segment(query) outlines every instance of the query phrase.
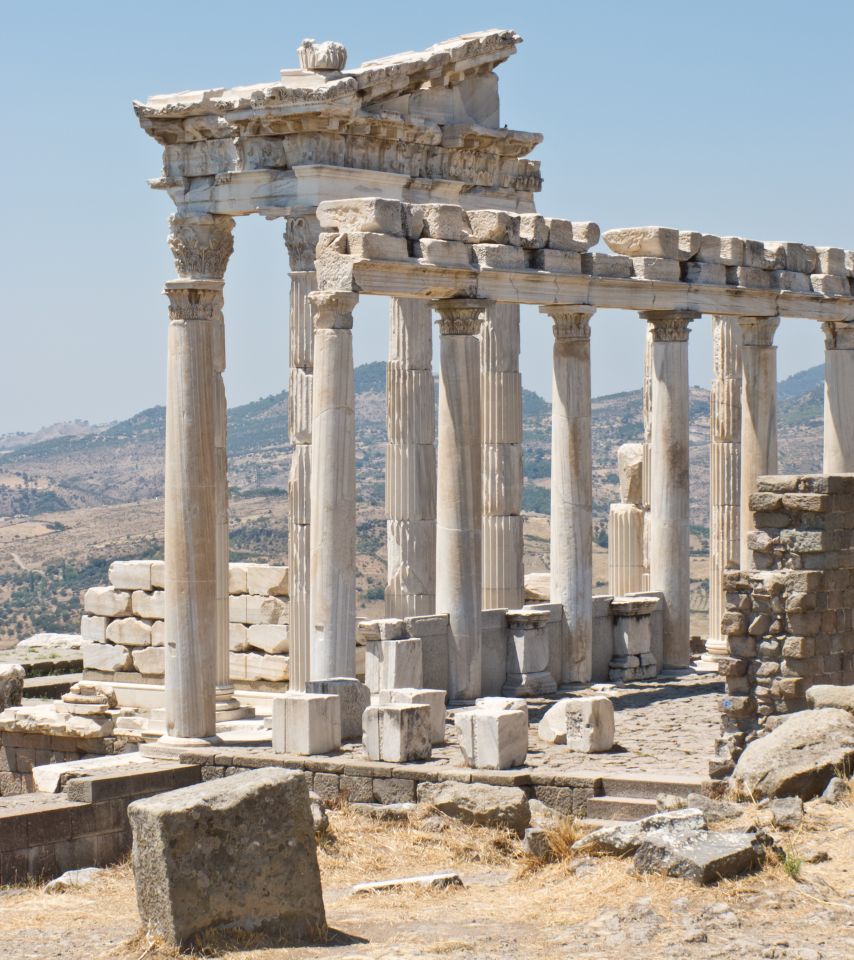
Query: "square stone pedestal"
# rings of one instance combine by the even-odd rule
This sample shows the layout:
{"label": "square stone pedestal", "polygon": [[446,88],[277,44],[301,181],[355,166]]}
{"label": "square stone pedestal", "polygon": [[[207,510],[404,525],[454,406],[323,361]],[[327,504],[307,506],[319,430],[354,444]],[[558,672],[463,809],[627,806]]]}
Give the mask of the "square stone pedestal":
{"label": "square stone pedestal", "polygon": [[418,638],[404,638],[392,640],[369,640],[365,646],[365,681],[372,694],[378,694],[382,690],[389,690],[403,688],[421,688],[423,683],[422,654],[422,641]]}
{"label": "square stone pedestal", "polygon": [[327,694],[290,692],[272,697],[272,739],[274,752],[311,756],[331,753],[341,748],[341,700],[336,694]]}
{"label": "square stone pedestal", "polygon": [[341,736],[343,740],[359,740],[362,735],[362,716],[364,711],[370,704],[370,691],[367,685],[355,678],[329,678],[331,679],[305,681],[305,689],[307,693],[330,694],[337,695],[340,700],[341,722]]}
{"label": "square stone pedestal", "polygon": [[466,766],[484,769],[506,769],[523,766],[526,758],[528,745],[528,722],[527,711],[476,708],[460,711],[455,718],[455,725],[459,733],[459,741]]}
{"label": "square stone pedestal", "polygon": [[548,624],[550,615],[548,610],[530,608],[517,610],[507,610],[506,617],[508,633],[507,646],[506,680],[501,692],[504,696],[511,697],[547,695],[556,691],[557,687],[556,681],[548,670],[549,656]]}
{"label": "square stone pedestal", "polygon": [[430,759],[431,753],[431,726],[430,707],[425,704],[387,704],[370,706],[365,711],[363,717],[363,744],[370,759],[398,763]]}
{"label": "square stone pedestal", "polygon": [[652,616],[659,604],[658,598],[628,597],[615,597],[610,604],[613,621],[613,656],[609,664],[609,678],[612,682],[619,683],[656,677],[657,665],[652,650]]}
{"label": "square stone pedestal", "polygon": [[427,704],[430,709],[431,741],[433,745],[439,745],[445,742],[445,718],[446,714],[445,705],[446,694],[444,690],[410,688],[401,689],[380,691],[378,698],[379,704]]}

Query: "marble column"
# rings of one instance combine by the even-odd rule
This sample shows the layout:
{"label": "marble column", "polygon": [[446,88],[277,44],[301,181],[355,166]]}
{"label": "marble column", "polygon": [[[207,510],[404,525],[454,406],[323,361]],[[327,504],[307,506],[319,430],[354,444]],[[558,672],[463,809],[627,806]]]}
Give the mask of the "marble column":
{"label": "marble column", "polygon": [[522,452],[522,387],[519,369],[520,335],[520,309],[518,304],[497,303],[487,309],[481,327],[480,355],[481,399],[481,420],[483,451],[483,522],[482,529],[483,587],[483,609],[507,608],[520,608],[524,601],[523,532],[522,507],[523,481]]}
{"label": "marble column", "polygon": [[315,217],[301,216],[287,219],[285,237],[290,264],[288,424],[292,455],[288,486],[289,641],[289,690],[304,691],[308,679],[312,631],[310,617],[310,496],[313,345],[314,341],[311,313],[308,297],[317,287],[314,269],[314,256],[319,227]]}
{"label": "marble column", "polygon": [[171,217],[169,240],[180,279],[165,283],[169,306],[165,465],[165,682],[166,742],[203,742],[215,735],[217,687],[227,688],[228,678],[222,674],[224,636],[227,656],[227,618],[222,629],[223,608],[219,598],[222,572],[221,524],[227,505],[227,491],[223,491],[222,457],[216,455],[224,418],[218,410],[225,401],[218,374],[223,362],[221,333],[223,277],[233,246],[233,219],[219,216]]}
{"label": "marble column", "polygon": [[706,660],[716,660],[727,654],[726,640],[721,634],[721,620],[724,610],[723,578],[725,571],[738,568],[740,551],[739,531],[740,527],[741,391],[742,384],[741,329],[736,318],[722,316],[713,318],[713,381],[710,402],[710,495],[709,620],[706,644]]}
{"label": "marble column", "polygon": [[352,312],[358,300],[358,294],[315,291],[309,296],[314,326],[314,357],[312,395],[312,421],[310,619],[313,631],[309,672],[312,680],[355,676],[356,536],[355,496],[355,408],[352,333]]}
{"label": "marble column", "polygon": [[591,432],[590,335],[589,320],[596,308],[581,306],[544,306],[539,309],[553,320],[551,500],[550,572],[550,600],[563,606],[564,624],[560,683],[589,683],[592,677],[592,455]]}
{"label": "marble column", "polygon": [[689,445],[689,403],[688,348],[689,323],[700,315],[687,311],[651,311],[640,314],[648,322],[652,338],[652,355],[649,543],[650,590],[663,592],[664,602],[662,665],[673,667],[687,666],[690,661]]}
{"label": "marble column", "polygon": [[424,300],[392,298],[390,302],[390,330],[387,372],[387,425],[386,494],[388,577],[385,598],[385,616],[400,618],[434,613],[435,608],[436,489],[435,398],[432,365],[432,318],[430,304]]}
{"label": "marble column", "polygon": [[738,317],[742,334],[741,451],[740,558],[740,569],[749,569],[752,565],[752,556],[747,544],[747,536],[753,528],[753,519],[749,504],[750,495],[755,491],[758,476],[777,473],[776,370],[776,348],[773,344],[774,335],[779,324],[779,317]]}
{"label": "marble column", "polygon": [[854,473],[854,324],[847,322],[825,322],[823,326],[825,337],[825,379],[823,473],[827,474]]}
{"label": "marble column", "polygon": [[650,587],[650,509],[651,497],[650,490],[652,474],[651,463],[652,417],[653,346],[652,328],[647,324],[644,346],[644,359],[642,393],[642,405],[644,437],[643,443],[642,480],[643,491],[640,506],[643,512],[642,551],[643,558],[641,579],[642,589],[648,591]]}
{"label": "marble column", "polygon": [[482,313],[493,304],[485,300],[456,299],[432,302],[439,315],[440,347],[440,370],[438,420],[436,611],[449,614],[449,698],[458,701],[472,700],[481,695],[482,669],[481,655],[482,583],[482,464],[478,334],[480,330]]}

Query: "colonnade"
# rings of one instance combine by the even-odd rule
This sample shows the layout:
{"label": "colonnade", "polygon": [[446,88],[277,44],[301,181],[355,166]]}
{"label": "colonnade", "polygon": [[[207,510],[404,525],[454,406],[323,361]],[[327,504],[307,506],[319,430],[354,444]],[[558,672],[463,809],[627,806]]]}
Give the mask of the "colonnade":
{"label": "colonnade", "polygon": [[[481,693],[481,612],[485,608],[523,603],[521,422],[518,305],[487,300],[392,300],[388,376],[388,450],[386,488],[389,555],[387,613],[395,617],[444,612],[450,620],[449,693],[453,700],[470,700]],[[179,276],[166,284],[169,308],[166,438],[166,736],[185,742],[212,737],[217,721],[236,705],[228,676],[226,407],[224,387],[223,277],[232,247],[231,217],[173,217],[170,241]],[[313,266],[316,223],[308,216],[290,220],[286,236],[291,263],[289,422],[293,453],[289,487],[290,647],[291,687],[303,690],[306,679],[355,675],[355,422],[352,329],[357,294],[318,292]],[[553,323],[551,599],[565,611],[560,682],[589,682],[592,668],[592,489],[590,357],[590,305],[559,304],[540,307]],[[664,595],[664,664],[684,665],[689,657],[688,330],[698,313],[660,310],[641,313],[649,332],[645,393],[646,419],[649,587]],[[716,317],[712,425],[712,587],[744,547],[746,495],[758,475],[776,470],[776,317]],[[854,404],[854,336],[846,323],[826,322],[825,471],[854,471],[854,426],[845,413]],[[435,312],[440,333],[438,442],[434,444],[431,316]]]}

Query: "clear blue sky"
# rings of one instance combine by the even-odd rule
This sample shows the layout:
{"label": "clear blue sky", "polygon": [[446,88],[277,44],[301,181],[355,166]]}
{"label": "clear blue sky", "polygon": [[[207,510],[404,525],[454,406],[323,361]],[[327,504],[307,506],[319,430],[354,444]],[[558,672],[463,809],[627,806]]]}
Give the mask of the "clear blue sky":
{"label": "clear blue sky", "polygon": [[[112,420],[163,401],[166,321],[162,282],[174,273],[165,239],[170,200],[145,184],[160,171],[160,148],[139,129],[130,102],[156,93],[276,79],[280,68],[296,66],[295,49],[303,37],[341,40],[349,49],[349,64],[431,44],[462,32],[492,27],[514,27],[525,39],[516,57],[500,68],[503,123],[546,134],[534,156],[542,161],[545,185],[537,206],[548,215],[595,220],[607,227],[651,223],[759,238],[854,247],[854,194],[852,190],[851,39],[854,34],[854,2],[842,0],[811,7],[801,2],[610,2],[468,3],[237,2],[69,2],[7,3],[0,42],[3,144],[0,159],[5,201],[0,243],[0,431],[28,430],[63,419]],[[279,224],[245,217],[236,230],[236,250],[227,274],[228,387],[231,404],[281,390],[287,383],[287,264]],[[593,386],[596,394],[638,387],[642,362],[642,323],[632,315],[608,313],[594,319]],[[781,376],[822,361],[822,339],[813,321],[783,321],[778,339]],[[526,386],[547,392],[551,334],[543,317],[525,311],[522,366]],[[384,307],[375,300],[359,306],[355,341],[357,363],[385,357]],[[710,320],[703,317],[692,335],[691,382],[709,384]]]}

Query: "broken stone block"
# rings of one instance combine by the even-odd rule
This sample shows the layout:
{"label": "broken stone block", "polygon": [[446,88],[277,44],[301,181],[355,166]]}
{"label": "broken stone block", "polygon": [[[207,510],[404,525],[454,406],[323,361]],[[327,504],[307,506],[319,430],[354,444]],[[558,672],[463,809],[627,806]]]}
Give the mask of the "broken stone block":
{"label": "broken stone block", "polygon": [[587,245],[579,243],[574,236],[573,225],[570,221],[554,218],[545,218],[545,224],[548,230],[548,248],[552,250],[566,251],[580,253],[586,251]]}
{"label": "broken stone block", "polygon": [[454,719],[459,736],[459,744],[466,766],[481,769],[508,769],[524,766],[528,747],[528,728],[527,711],[475,708],[457,712]]}
{"label": "broken stone block", "polygon": [[423,672],[422,663],[422,641],[417,638],[404,638],[396,640],[372,640],[365,643],[365,681],[372,693],[399,688],[421,688]]}
{"label": "broken stone block", "polygon": [[833,777],[821,795],[821,800],[826,803],[835,804],[843,801],[852,796],[852,789],[847,781],[839,777]]}
{"label": "broken stone block", "polygon": [[468,238],[469,229],[468,220],[464,211],[458,205],[435,203],[417,204],[418,209],[423,217],[421,236],[427,238],[454,241],[464,241]]}
{"label": "broken stone block", "polygon": [[258,649],[270,654],[289,653],[289,628],[287,624],[253,624],[248,627],[246,634],[246,639],[250,647]]}
{"label": "broken stone block", "polygon": [[620,855],[634,852],[648,834],[660,832],[694,833],[705,830],[707,826],[705,817],[701,809],[687,808],[673,811],[658,813],[638,820],[600,828],[591,832],[574,843],[571,850],[581,853],[602,852]]}
{"label": "broken stone block", "polygon": [[446,691],[435,689],[402,688],[390,690],[381,690],[378,695],[379,704],[398,703],[405,703],[426,704],[430,709],[431,743],[437,745],[444,743],[445,735],[445,707]]}
{"label": "broken stone block", "polygon": [[808,274],[788,270],[780,269],[771,272],[771,281],[773,287],[782,291],[787,291],[805,293],[811,292],[812,288],[810,282],[810,278]]}
{"label": "broken stone block", "polygon": [[332,694],[290,692],[272,697],[272,739],[274,752],[309,756],[327,754],[338,750],[341,745],[341,709],[339,696]]}
{"label": "broken stone block", "polygon": [[522,846],[526,853],[538,861],[545,863],[554,861],[556,858],[549,839],[550,830],[539,826],[534,826],[526,829],[524,834]]}
{"label": "broken stone block", "polygon": [[726,284],[726,268],[723,264],[715,263],[691,262],[683,262],[681,266],[681,278],[684,282],[708,285],[718,285],[722,286]]}
{"label": "broken stone block", "polygon": [[475,708],[483,708],[489,710],[511,710],[522,711],[528,717],[528,701],[523,698],[496,696],[491,697],[485,697],[476,699],[475,704]]}
{"label": "broken stone block", "polygon": [[371,696],[368,686],[355,678],[332,678],[328,679],[307,681],[305,685],[307,693],[333,694],[340,698],[341,734],[343,740],[359,740],[362,735],[362,719],[364,711],[370,704]]}
{"label": "broken stone block", "polygon": [[622,503],[629,504],[641,505],[643,500],[643,468],[644,446],[640,443],[627,443],[621,445],[617,450],[618,468],[618,473],[620,481],[620,498]]}
{"label": "broken stone block", "polygon": [[538,725],[538,736],[547,743],[564,744],[571,750],[589,753],[610,751],[614,744],[614,712],[612,702],[605,696],[568,698],[557,702],[548,710]]}
{"label": "broken stone block", "polygon": [[113,620],[106,628],[106,639],[108,643],[130,647],[143,647],[151,645],[151,623],[132,617]]}
{"label": "broken stone block", "polygon": [[246,592],[255,595],[267,595],[281,597],[289,596],[289,567],[280,565],[256,564],[245,564],[246,586]]}
{"label": "broken stone block", "polygon": [[89,587],[84,596],[84,611],[89,614],[113,618],[128,616],[131,612],[131,596],[129,592],[119,590],[114,587],[103,587]]}
{"label": "broken stone block", "polygon": [[362,643],[373,640],[394,640],[406,638],[408,634],[406,622],[399,618],[380,618],[360,621],[357,625],[357,640]]}
{"label": "broken stone block", "polygon": [[847,273],[845,259],[845,252],[843,249],[834,247],[816,247],[816,265],[815,269],[816,273],[835,276],[846,277]]}
{"label": "broken stone block", "polygon": [[463,887],[463,882],[458,873],[448,872],[436,874],[385,880],[357,884],[352,887],[352,894],[374,894],[389,891],[398,891],[410,889],[416,890],[423,889],[445,889],[452,886]]}
{"label": "broken stone block", "polygon": [[17,706],[21,704],[23,689],[23,685],[26,673],[23,667],[17,664],[0,664],[0,712],[12,706]]}
{"label": "broken stone block", "polygon": [[138,561],[114,561],[110,566],[108,575],[110,583],[117,589],[130,591],[139,590],[148,591],[152,590],[151,575],[152,561],[136,560]]}
{"label": "broken stone block", "polygon": [[771,274],[764,269],[747,266],[727,266],[726,271],[727,285],[739,286],[757,289],[771,289]]}
{"label": "broken stone block", "polygon": [[108,621],[106,617],[100,616],[93,616],[84,614],[81,618],[81,628],[80,632],[84,641],[97,642],[102,643],[106,642],[106,629]]}
{"label": "broken stone block", "polygon": [[675,282],[681,279],[680,261],[651,257],[632,257],[633,274],[639,279]]}
{"label": "broken stone block", "polygon": [[519,230],[521,246],[526,249],[542,249],[548,243],[548,229],[542,216],[538,214],[527,213],[519,215]]}
{"label": "broken stone block", "polygon": [[165,592],[161,590],[148,592],[140,590],[135,590],[132,595],[132,611],[135,616],[143,619],[160,620],[165,619]]}
{"label": "broken stone block", "polygon": [[572,231],[573,239],[584,248],[588,249],[598,243],[600,239],[600,228],[597,223],[590,221],[572,221]]}
{"label": "broken stone block", "polygon": [[813,292],[826,296],[850,296],[851,292],[847,277],[843,277],[829,274],[812,274],[810,277],[810,283]]}
{"label": "broken stone block", "polygon": [[543,249],[532,253],[531,267],[553,273],[575,275],[582,273],[581,254],[571,251]]}
{"label": "broken stone block", "polygon": [[166,634],[165,621],[159,620],[154,620],[151,625],[151,646],[164,646]]}
{"label": "broken stone block", "polygon": [[525,252],[521,247],[491,243],[477,243],[472,245],[472,250],[477,264],[483,269],[510,270],[522,270],[527,268],[527,262]]}
{"label": "broken stone block", "polygon": [[444,814],[470,824],[510,829],[521,836],[530,823],[530,811],[525,793],[521,788],[473,783],[469,784],[452,781],[434,783],[428,782],[418,783],[417,798],[420,803],[428,804]]}
{"label": "broken stone block", "polygon": [[686,261],[696,256],[699,252],[703,236],[701,233],[694,231],[678,231],[678,259],[681,261]]}
{"label": "broken stone block", "polygon": [[759,866],[764,858],[765,848],[761,835],[753,833],[737,833],[709,832],[704,830],[694,833],[649,833],[636,849],[633,862],[635,869],[641,873],[653,873],[689,879],[702,884],[711,884],[728,877],[739,876]]}
{"label": "broken stone block", "polygon": [[229,623],[229,651],[237,653],[244,653],[251,649],[248,639],[248,628],[243,624]]}
{"label": "broken stone block", "polygon": [[803,799],[796,797],[784,797],[772,800],[770,804],[770,810],[774,826],[787,830],[795,829],[801,825],[804,815]]}
{"label": "broken stone block", "polygon": [[631,278],[633,270],[632,260],[628,257],[612,255],[601,253],[584,253],[580,255],[582,272],[587,275],[614,278]]}
{"label": "broken stone block", "polygon": [[326,924],[308,789],[302,773],[267,767],[137,800],[127,808],[133,834],[132,861],[140,915],[144,928],[177,947],[202,942],[205,934],[223,929],[269,934],[286,943],[325,938]]}
{"label": "broken stone block", "polygon": [[424,238],[413,244],[413,257],[428,263],[439,266],[455,268],[472,268],[472,250],[471,246],[461,241],[451,241],[432,238]]}
{"label": "broken stone block", "polygon": [[677,261],[679,253],[679,231],[671,228],[656,226],[611,229],[605,232],[603,238],[608,246],[616,253],[636,258],[651,258]]}
{"label": "broken stone block", "polygon": [[317,205],[317,215],[319,226],[324,230],[336,229],[339,233],[364,232],[386,234],[400,237],[404,236],[404,206],[401,201],[378,198],[358,198],[354,199],[324,201]]}
{"label": "broken stone block", "polygon": [[241,595],[248,593],[247,576],[247,569],[250,564],[238,563],[229,563],[229,595]]}
{"label": "broken stone block", "polygon": [[131,657],[128,648],[110,643],[85,643],[81,645],[84,670],[94,670],[104,672],[119,672],[131,669]]}
{"label": "broken stone block", "polygon": [[386,704],[370,706],[363,713],[363,744],[370,759],[399,763],[429,759],[431,755],[430,707],[423,704]]}
{"label": "broken stone block", "polygon": [[470,234],[469,241],[476,244],[497,244],[517,246],[521,246],[520,227],[520,220],[518,216],[505,211],[495,210],[468,210],[467,214]]}
{"label": "broken stone block", "polygon": [[255,624],[286,624],[288,620],[288,605],[279,598],[270,596],[243,595],[229,597],[229,622],[243,623],[248,625]]}
{"label": "broken stone block", "polygon": [[161,646],[156,647],[152,646],[132,650],[133,668],[142,675],[159,676],[165,676],[165,647]]}
{"label": "broken stone block", "polygon": [[347,241],[349,254],[360,259],[398,261],[404,261],[408,259],[408,246],[406,238],[373,232],[355,232],[347,231]]}

